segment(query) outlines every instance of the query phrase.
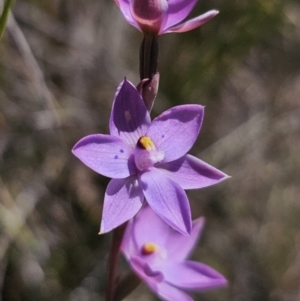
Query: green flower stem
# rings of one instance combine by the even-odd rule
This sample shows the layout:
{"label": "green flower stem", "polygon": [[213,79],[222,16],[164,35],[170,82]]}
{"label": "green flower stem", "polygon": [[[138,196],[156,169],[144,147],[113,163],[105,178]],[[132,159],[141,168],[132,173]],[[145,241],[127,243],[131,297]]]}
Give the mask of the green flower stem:
{"label": "green flower stem", "polygon": [[1,40],[5,29],[9,14],[10,11],[14,3],[14,0],[6,0],[4,6],[3,11],[0,18],[0,40]]}

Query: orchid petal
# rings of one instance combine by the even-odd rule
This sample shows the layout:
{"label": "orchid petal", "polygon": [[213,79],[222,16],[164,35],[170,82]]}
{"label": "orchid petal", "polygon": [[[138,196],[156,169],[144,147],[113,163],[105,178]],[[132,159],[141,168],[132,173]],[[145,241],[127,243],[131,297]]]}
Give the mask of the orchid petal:
{"label": "orchid petal", "polygon": [[156,168],[152,168],[147,171],[139,175],[139,180],[145,196],[148,203],[155,212],[169,225],[176,230],[185,235],[190,234],[191,230],[191,215],[189,203],[186,195],[183,189],[179,185],[168,178],[161,173]]}
{"label": "orchid petal", "polygon": [[164,277],[162,273],[158,271],[153,270],[149,264],[141,259],[140,257],[136,256],[131,256],[130,261],[131,265],[134,270],[139,276],[141,278],[146,282],[149,284],[161,283],[160,282],[164,281]]}
{"label": "orchid petal", "polygon": [[140,209],[142,206],[144,197],[137,180],[136,176],[132,176],[125,179],[112,179],[108,185],[105,194],[104,204],[101,224],[100,231],[101,234],[108,232],[132,218]]}
{"label": "orchid petal", "polygon": [[140,250],[139,251],[139,247],[135,242],[135,238],[133,234],[132,236],[133,230],[135,226],[133,222],[133,219],[130,219],[126,227],[126,230],[123,236],[121,247],[121,249],[125,255],[125,257],[129,260],[131,256],[136,255],[138,255]]}
{"label": "orchid petal", "polygon": [[111,115],[110,120],[110,134],[121,138],[132,147],[136,147],[135,146],[139,138],[145,134],[151,122],[150,116],[142,98],[134,86],[129,82],[125,79],[120,85],[116,93],[114,101]]}
{"label": "orchid petal", "polygon": [[98,134],[90,135],[83,138],[74,146],[72,150],[73,154],[87,166],[96,172],[105,176],[113,178],[124,178],[135,173],[135,164],[133,159],[132,150],[120,138],[108,135]]}
{"label": "orchid petal", "polygon": [[201,26],[202,25],[214,17],[219,13],[217,10],[211,10],[197,17],[182,23],[181,24],[170,27],[164,30],[162,33],[177,33],[186,32],[194,29]]}
{"label": "orchid petal", "polygon": [[191,155],[187,155],[174,161],[162,164],[158,166],[160,171],[177,183],[184,189],[194,189],[201,188],[213,185],[222,181],[229,177],[226,174],[215,168],[201,160]]}
{"label": "orchid petal", "polygon": [[139,30],[140,30],[139,26],[138,25],[132,16],[130,9],[130,0],[115,0],[115,1],[117,5],[120,9],[123,15],[127,22]]}
{"label": "orchid petal", "polygon": [[167,20],[163,30],[160,31],[163,32],[170,27],[180,22],[185,19],[197,3],[197,0],[169,0],[168,3],[169,9],[168,7]]}
{"label": "orchid petal", "polygon": [[[134,217],[134,227],[132,231],[134,237],[137,245],[142,246],[148,242],[152,242],[158,245],[164,245],[166,240],[169,235],[169,229],[168,225],[156,214],[150,206],[146,205],[141,209],[139,214]],[[157,235],[158,232],[161,235]]]}
{"label": "orchid petal", "polygon": [[194,143],[198,135],[203,120],[204,112],[204,107],[200,105],[180,105],[166,111],[156,118],[154,119],[149,128],[146,135],[151,138],[157,149],[164,152],[165,157],[163,162],[169,162],[177,159],[185,155],[190,149]]}
{"label": "orchid petal", "polygon": [[[128,224],[122,240],[121,249],[128,261],[132,255],[138,255],[138,251],[134,242],[133,235],[131,235],[131,231],[127,231],[129,224]],[[130,224],[130,221],[129,222]]]}
{"label": "orchid petal", "polygon": [[165,245],[168,246],[168,254],[169,258],[172,258],[172,261],[177,261],[177,262],[185,260],[190,254],[192,251],[203,229],[204,223],[205,222],[204,218],[197,218],[199,219],[193,221],[192,229],[191,234],[189,237],[181,235],[178,233],[173,231],[173,233],[169,233],[168,238],[165,242]]}
{"label": "orchid petal", "polygon": [[194,301],[192,297],[191,297],[187,294],[181,290],[171,285],[164,281],[165,282],[157,283],[155,287],[151,285],[150,286],[153,291],[157,294],[163,298],[163,300],[182,301]]}
{"label": "orchid petal", "polygon": [[204,264],[192,261],[187,261],[180,263],[175,263],[167,264],[161,267],[161,271],[162,271],[165,277],[167,282],[171,284],[180,288],[187,289],[198,290],[224,286],[227,282],[225,278],[215,270]]}

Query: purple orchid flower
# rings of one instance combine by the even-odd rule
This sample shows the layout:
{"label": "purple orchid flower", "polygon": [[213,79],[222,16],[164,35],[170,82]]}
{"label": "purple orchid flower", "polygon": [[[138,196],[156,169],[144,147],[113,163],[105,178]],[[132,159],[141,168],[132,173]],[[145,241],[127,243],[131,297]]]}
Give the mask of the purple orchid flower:
{"label": "purple orchid flower", "polygon": [[133,269],[137,274],[150,288],[155,293],[160,296],[163,300],[178,301],[189,301],[194,300],[182,290],[195,291],[223,286],[227,284],[226,279],[220,274],[211,268],[201,263],[193,261],[186,260],[194,247],[201,232],[204,224],[204,218],[200,218],[194,221],[191,234],[189,237],[181,235],[174,231],[157,216],[148,205],[142,209],[128,225],[122,243],[122,251]]}
{"label": "purple orchid flower", "polygon": [[211,10],[197,17],[187,21],[182,22],[188,15],[197,3],[197,0],[123,0],[115,0],[128,23],[145,33],[160,35],[166,33],[176,32],[176,33],[189,31],[202,25],[218,14],[218,10]]}
{"label": "purple orchid flower", "polygon": [[191,216],[189,204],[186,194],[183,189],[202,188],[219,182],[227,178],[225,174],[200,160],[195,157],[186,154],[195,142],[203,120],[204,108],[200,105],[183,105],[175,107],[166,111],[152,121],[142,98],[134,86],[125,79],[120,85],[116,93],[111,114],[109,126],[111,135],[95,134],[83,138],[73,147],[73,154],[77,157],[86,165],[98,173],[108,177],[113,178],[106,188],[100,233],[105,233],[131,219],[141,208],[145,198],[154,211],[167,223],[172,227],[183,234],[188,234],[191,230]]}

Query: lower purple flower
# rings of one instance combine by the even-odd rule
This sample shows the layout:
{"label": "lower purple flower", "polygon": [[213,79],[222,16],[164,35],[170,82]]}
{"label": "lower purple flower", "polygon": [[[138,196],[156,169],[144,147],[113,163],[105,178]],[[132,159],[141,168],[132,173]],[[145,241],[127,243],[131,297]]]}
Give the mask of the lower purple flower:
{"label": "lower purple flower", "polygon": [[191,230],[191,214],[188,200],[184,189],[192,189],[206,187],[217,183],[227,178],[227,175],[197,158],[186,154],[192,146],[198,136],[204,115],[204,107],[200,105],[182,105],[167,110],[151,122],[150,116],[142,98],[134,86],[125,79],[118,88],[114,101],[110,119],[110,135],[97,134],[84,137],[73,148],[74,155],[90,168],[103,175],[112,178],[106,189],[100,233],[105,233],[131,219],[141,208],[145,199],[154,211],[167,223],[172,227],[183,234],[189,234]]}
{"label": "lower purple flower", "polygon": [[225,278],[216,271],[204,264],[193,261],[186,260],[200,235],[204,224],[204,219],[200,218],[194,221],[190,237],[184,236],[173,230],[158,217],[149,206],[146,206],[129,222],[122,243],[122,251],[132,268],[137,274],[150,288],[150,289],[164,300],[177,301],[190,301],[194,300],[184,291],[196,291],[224,286],[228,283]]}

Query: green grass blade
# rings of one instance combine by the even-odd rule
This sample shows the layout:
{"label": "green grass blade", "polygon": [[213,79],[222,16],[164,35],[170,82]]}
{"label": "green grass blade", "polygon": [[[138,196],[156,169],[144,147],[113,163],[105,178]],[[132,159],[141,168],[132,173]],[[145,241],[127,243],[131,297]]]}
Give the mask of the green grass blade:
{"label": "green grass blade", "polygon": [[14,1],[15,0],[7,0],[5,2],[2,14],[0,18],[0,41],[2,37],[5,29],[9,14],[10,11],[13,5]]}

